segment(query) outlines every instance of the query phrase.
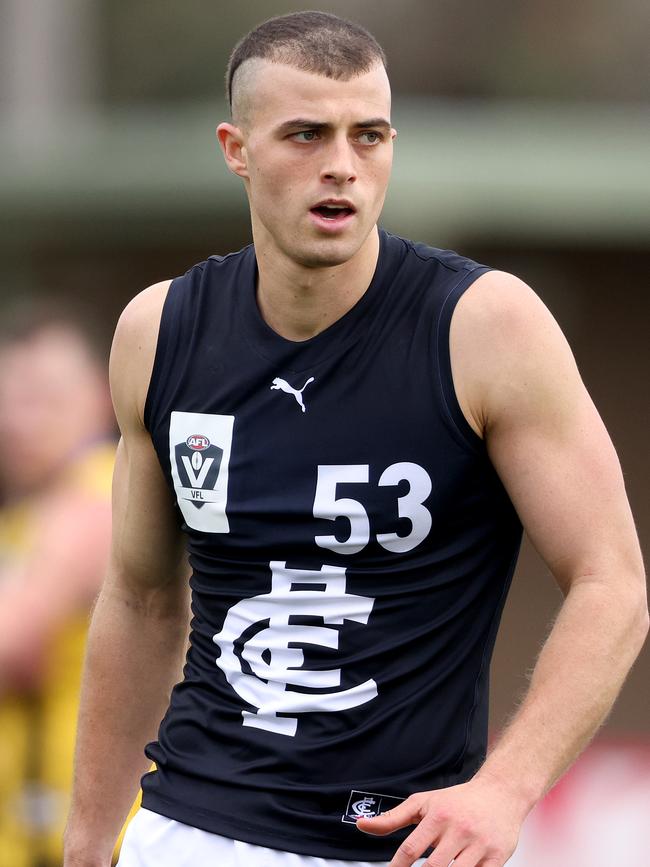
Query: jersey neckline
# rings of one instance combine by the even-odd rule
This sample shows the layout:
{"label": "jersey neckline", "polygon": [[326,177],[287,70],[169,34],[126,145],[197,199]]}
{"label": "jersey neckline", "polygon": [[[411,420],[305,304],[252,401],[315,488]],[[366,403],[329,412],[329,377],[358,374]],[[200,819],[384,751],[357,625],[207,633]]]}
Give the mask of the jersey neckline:
{"label": "jersey neckline", "polygon": [[266,360],[281,364],[284,368],[297,372],[312,368],[357,340],[366,332],[370,321],[369,310],[385,292],[392,277],[393,268],[387,266],[389,260],[395,258],[389,254],[388,246],[393,236],[379,227],[379,249],[377,261],[371,282],[365,292],[353,306],[337,320],[316,335],[303,341],[294,341],[284,337],[271,328],[262,317],[256,298],[258,271],[254,245],[250,245],[244,251],[245,258],[238,306],[245,336],[254,351]]}

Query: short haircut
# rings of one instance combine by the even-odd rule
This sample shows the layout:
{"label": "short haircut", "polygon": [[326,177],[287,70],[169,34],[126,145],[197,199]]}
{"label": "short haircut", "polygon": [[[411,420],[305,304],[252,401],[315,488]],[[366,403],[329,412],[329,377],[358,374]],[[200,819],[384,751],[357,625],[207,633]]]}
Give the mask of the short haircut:
{"label": "short haircut", "polygon": [[256,27],[240,40],[231,54],[226,73],[226,96],[232,110],[233,79],[240,66],[249,59],[257,58],[279,63],[334,79],[347,80],[366,72],[379,62],[387,69],[387,61],[385,52],[373,36],[361,26],[332,14],[316,11],[301,11],[271,18]]}

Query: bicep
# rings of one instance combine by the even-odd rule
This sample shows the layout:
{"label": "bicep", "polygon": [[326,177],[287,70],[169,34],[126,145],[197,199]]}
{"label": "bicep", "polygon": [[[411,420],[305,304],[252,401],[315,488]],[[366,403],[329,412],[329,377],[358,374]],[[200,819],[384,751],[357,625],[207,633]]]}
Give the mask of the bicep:
{"label": "bicep", "polygon": [[[542,386],[538,407],[520,412],[515,408],[489,426],[486,438],[489,455],[515,506],[528,535],[565,592],[572,580],[605,575],[635,574],[639,569],[638,545],[617,456],[600,416],[576,373],[550,397]],[[530,382],[530,401],[534,401],[535,384]]]}
{"label": "bicep", "polygon": [[122,315],[114,339],[110,363],[111,391],[117,419],[122,436],[117,450],[112,494],[113,530],[108,585],[129,589],[132,593],[150,596],[164,589],[172,602],[184,595],[188,570],[184,540],[171,495],[150,436],[143,423],[143,410],[154,358],[162,307],[169,282],[151,287],[131,302]]}
{"label": "bicep", "polygon": [[482,298],[480,285],[461,319],[455,336],[460,340],[459,371],[467,403],[475,408],[474,417],[480,419],[489,455],[533,543],[566,593],[572,581],[591,578],[618,581],[627,576],[634,583],[642,573],[640,552],[617,455],[603,423],[581,379],[570,349],[554,318],[529,288],[509,275],[491,275]]}
{"label": "bicep", "polygon": [[117,449],[113,486],[113,532],[109,576],[135,590],[139,589],[143,591],[169,587],[175,583],[183,582],[188,572],[184,538],[173,505],[171,495],[151,441],[145,431],[134,437],[122,438]]}

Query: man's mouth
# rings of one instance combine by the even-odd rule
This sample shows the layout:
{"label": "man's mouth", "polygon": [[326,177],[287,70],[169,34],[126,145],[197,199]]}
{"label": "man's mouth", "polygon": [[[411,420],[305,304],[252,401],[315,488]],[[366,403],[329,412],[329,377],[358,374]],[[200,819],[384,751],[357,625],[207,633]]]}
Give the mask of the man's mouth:
{"label": "man's mouth", "polygon": [[309,212],[326,221],[334,223],[341,222],[355,213],[356,209],[349,202],[343,201],[325,201],[311,208]]}

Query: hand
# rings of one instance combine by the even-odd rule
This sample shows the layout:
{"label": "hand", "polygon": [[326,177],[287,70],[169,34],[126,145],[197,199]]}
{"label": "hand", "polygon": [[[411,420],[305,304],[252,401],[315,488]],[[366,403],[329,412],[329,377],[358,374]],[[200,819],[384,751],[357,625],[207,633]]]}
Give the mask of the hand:
{"label": "hand", "polygon": [[427,867],[448,867],[454,861],[453,867],[503,867],[516,848],[520,829],[527,811],[519,798],[494,781],[476,777],[469,782],[444,789],[415,793],[398,806],[376,817],[359,819],[357,823],[358,828],[367,833],[385,835],[412,824],[417,824],[416,828],[402,843],[390,863],[389,867],[411,867],[429,846],[435,846],[434,851],[424,863]]}

